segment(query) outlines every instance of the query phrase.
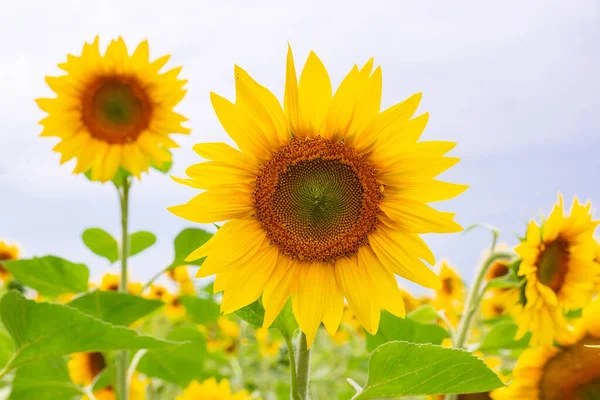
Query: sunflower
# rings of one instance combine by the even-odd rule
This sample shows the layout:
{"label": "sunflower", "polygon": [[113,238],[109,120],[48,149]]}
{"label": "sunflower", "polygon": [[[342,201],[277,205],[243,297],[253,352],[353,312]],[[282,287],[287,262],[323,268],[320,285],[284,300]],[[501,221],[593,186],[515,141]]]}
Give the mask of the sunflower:
{"label": "sunflower", "polygon": [[18,247],[14,245],[10,245],[3,241],[0,241],[0,280],[8,281],[11,277],[11,274],[2,264],[3,261],[9,261],[17,259],[19,256],[19,251]]}
{"label": "sunflower", "polygon": [[551,344],[554,338],[568,334],[563,311],[582,308],[590,301],[594,291],[594,282],[599,272],[599,265],[594,262],[596,247],[593,235],[599,221],[592,221],[591,204],[582,205],[575,196],[569,215],[563,215],[563,199],[560,194],[558,201],[547,220],[539,227],[533,220],[528,225],[526,238],[514,249],[522,259],[517,273],[526,279],[525,293],[526,303],[517,320],[520,327],[516,337],[523,337],[527,331],[532,331],[532,343]]}
{"label": "sunflower", "polygon": [[510,399],[529,400],[573,400],[596,399],[600,389],[600,356],[598,348],[586,347],[592,345],[600,345],[600,298],[597,298],[584,309],[582,317],[577,323],[574,334],[565,340],[558,340],[558,346],[544,345],[529,349],[522,353],[513,372],[514,379],[509,386],[497,390],[492,393],[493,400],[506,400]]}
{"label": "sunflower", "polygon": [[429,288],[439,288],[439,278],[425,263],[435,263],[434,256],[418,234],[456,232],[463,230],[453,219],[454,213],[436,211],[425,203],[453,198],[467,187],[435,180],[437,175],[457,163],[459,159],[443,156],[456,145],[449,142],[417,142],[428,120],[428,113],[411,119],[421,99],[420,93],[380,113],[382,68],[373,69],[372,58],[359,70],[355,65],[333,95],[328,73],[314,52],[310,53],[298,83],[292,53],[289,49],[283,108],[271,92],[256,82],[241,68],[235,67],[236,97],[235,104],[211,92],[213,107],[220,122],[240,150],[223,143],[205,143],[194,146],[196,153],[210,161],[191,166],[186,172],[190,179],[174,178],[179,182],[205,191],[186,204],[169,208],[174,214],[200,224],[228,220],[209,241],[190,255],[186,261],[207,257],[197,276],[203,277],[215,274],[214,291],[223,293],[221,312],[230,313],[255,301],[262,295],[265,312],[264,327],[269,327],[291,295],[294,314],[310,346],[322,321],[332,335],[340,324],[345,298],[366,330],[374,334],[378,328],[381,308],[403,317],[405,309],[394,273]]}
{"label": "sunflower", "polygon": [[[137,372],[135,372],[130,383],[129,393],[128,400],[146,400],[146,388],[148,384],[148,379],[142,380]],[[94,391],[94,396],[96,400],[117,400],[115,389],[114,390],[113,386],[108,386],[101,389]],[[81,400],[89,400],[89,396],[83,396]]]}
{"label": "sunflower", "polygon": [[492,289],[486,292],[481,303],[481,308],[482,314],[485,319],[491,319],[500,317],[504,315],[511,315],[515,313],[515,308],[519,301],[519,293],[517,289],[511,288],[495,288],[497,289]]}
{"label": "sunflower", "polygon": [[[120,276],[116,274],[107,273],[103,275],[99,289],[105,291],[119,291]],[[140,294],[143,287],[141,283],[137,282],[128,282],[128,293],[136,295]]]}
{"label": "sunflower", "polygon": [[183,265],[168,270],[167,274],[180,288],[181,293],[186,294],[195,294],[196,291],[191,278],[188,271],[187,266]]}
{"label": "sunflower", "polygon": [[155,300],[168,301],[172,295],[169,292],[166,287],[160,285],[150,284],[149,290],[148,293],[144,293],[144,297],[148,299]]}
{"label": "sunflower", "polygon": [[118,169],[122,167],[138,178],[153,163],[160,165],[171,160],[169,149],[178,146],[168,135],[172,133],[190,133],[180,124],[187,119],[172,110],[187,92],[183,88],[186,82],[177,78],[181,67],[160,73],[170,56],[166,55],[154,61],[149,61],[148,41],[142,41],[130,56],[122,38],[111,41],[104,55],[100,53],[98,36],[92,44],[85,43],[81,56],[68,55],[66,62],[58,66],[68,74],[56,77],[46,77],[46,81],[57,97],[36,99],[39,107],[48,114],[40,123],[44,128],[40,136],[56,136],[62,141],[53,149],[61,154],[61,164],[77,157],[74,173],[91,172],[91,179],[104,182],[113,178]]}
{"label": "sunflower", "polygon": [[254,333],[256,338],[259,345],[260,354],[264,357],[273,357],[278,354],[282,344],[282,340],[277,338],[273,338],[269,333],[269,328],[257,328]]}
{"label": "sunflower", "polygon": [[466,291],[464,283],[454,268],[450,266],[447,261],[442,261],[440,271],[441,286],[436,291],[436,295],[433,304],[435,309],[443,311],[449,322],[455,327],[459,324],[460,315],[464,306]]}
{"label": "sunflower", "polygon": [[89,386],[99,374],[106,368],[107,364],[106,360],[103,354],[99,352],[83,352],[81,353],[74,353],[70,355],[68,362],[68,370],[72,381],[81,386]]}
{"label": "sunflower", "polygon": [[491,264],[486,274],[486,279],[490,280],[502,277],[506,275],[511,271],[509,267],[510,263],[505,260],[497,260]]}
{"label": "sunflower", "polygon": [[228,379],[222,379],[218,384],[215,378],[210,378],[200,383],[197,381],[192,381],[184,391],[183,395],[177,397],[176,400],[248,400],[252,398],[246,389],[236,393],[232,393]]}
{"label": "sunflower", "polygon": [[220,316],[217,321],[217,326],[211,326],[209,330],[206,326],[201,326],[200,329],[205,335],[207,339],[207,347],[210,352],[222,351],[228,355],[235,354],[238,350],[241,333],[239,325],[234,321],[224,316]]}
{"label": "sunflower", "polygon": [[168,317],[174,320],[179,320],[183,319],[186,315],[186,309],[182,303],[179,295],[171,295],[162,300],[166,303],[165,313]]}

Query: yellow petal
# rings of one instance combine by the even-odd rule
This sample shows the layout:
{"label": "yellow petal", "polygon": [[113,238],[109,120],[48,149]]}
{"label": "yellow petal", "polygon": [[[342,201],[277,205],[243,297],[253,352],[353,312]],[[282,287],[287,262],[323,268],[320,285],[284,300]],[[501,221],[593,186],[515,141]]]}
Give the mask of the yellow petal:
{"label": "yellow petal", "polygon": [[382,74],[381,69],[379,66],[368,80],[364,89],[360,93],[354,112],[352,123],[348,128],[348,136],[352,138],[364,130],[373,119],[376,118],[380,110],[382,91]]}
{"label": "yellow petal", "polygon": [[279,260],[279,264],[274,270],[270,278],[265,287],[262,299],[265,310],[263,328],[269,328],[279,314],[289,298],[294,284],[297,278],[297,268],[294,268],[295,264],[290,262],[289,256],[282,255]]}
{"label": "yellow petal", "polygon": [[386,188],[386,194],[396,196],[426,203],[447,200],[455,197],[464,192],[468,187],[468,185],[464,185],[445,182],[432,179],[425,181],[409,181],[397,183],[392,187]]}
{"label": "yellow petal", "polygon": [[318,134],[322,123],[325,119],[332,96],[332,89],[328,74],[324,66],[315,53],[311,51],[301,74],[298,89],[299,121],[300,125],[297,131],[292,132],[295,136],[304,137],[312,137]]}
{"label": "yellow petal", "polygon": [[400,225],[404,232],[424,234],[422,233],[450,233],[462,231],[462,227],[454,221],[454,213],[442,212],[436,210],[421,202],[398,197],[392,198],[385,197],[379,208],[391,219]]}
{"label": "yellow petal", "polygon": [[352,120],[358,92],[359,76],[359,72],[356,65],[345,78],[342,82],[334,95],[328,110],[326,118],[324,131],[322,133],[323,137],[332,141],[336,142],[347,135],[347,128]]}
{"label": "yellow petal", "polygon": [[254,173],[258,173],[258,165],[250,158],[248,156],[234,148],[224,143],[201,143],[193,146],[193,149],[197,154],[206,159],[220,162],[226,164],[242,167]]}
{"label": "yellow petal", "polygon": [[284,99],[284,112],[289,122],[291,131],[297,133],[300,129],[300,121],[298,99],[298,82],[291,47],[288,43],[287,61],[286,66],[286,75]]}
{"label": "yellow petal", "polygon": [[[207,256],[213,252],[217,255],[224,255],[228,254],[234,258],[236,251],[244,251],[244,246],[237,246],[235,251],[227,251],[231,249],[231,243],[234,239],[240,237],[244,238],[241,243],[252,242],[248,245],[251,246],[258,240],[258,244],[262,243],[265,233],[257,220],[253,218],[246,218],[248,219],[232,220],[227,222],[203,245],[194,251],[186,257],[185,261],[194,261]],[[257,250],[259,246],[255,246]],[[260,237],[256,238],[257,234]]]}
{"label": "yellow petal", "polygon": [[119,167],[122,155],[122,146],[114,144],[110,146],[105,158],[100,180],[104,182],[112,179],[115,175]]}
{"label": "yellow petal", "polygon": [[223,188],[221,189],[210,190],[196,196],[189,202],[183,205],[170,207],[169,211],[176,215],[193,222],[204,223],[209,223],[242,218],[252,215],[254,211],[250,194],[236,189]]}
{"label": "yellow petal", "polygon": [[248,184],[257,178],[255,175],[237,167],[213,161],[196,164],[189,167],[185,171],[188,176],[194,180],[196,188],[206,189],[215,188],[226,185]]}

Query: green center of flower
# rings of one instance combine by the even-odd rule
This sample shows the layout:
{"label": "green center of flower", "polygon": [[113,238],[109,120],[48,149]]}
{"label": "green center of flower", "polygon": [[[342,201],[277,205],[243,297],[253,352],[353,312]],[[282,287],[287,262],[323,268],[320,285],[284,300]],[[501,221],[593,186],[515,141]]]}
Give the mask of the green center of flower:
{"label": "green center of flower", "polygon": [[101,77],[86,88],[83,98],[83,121],[93,137],[114,144],[120,144],[133,141],[148,127],[152,108],[148,96],[136,80],[123,77]]}
{"label": "green center of flower", "polygon": [[539,256],[537,264],[538,266],[538,277],[541,283],[549,287],[555,292],[559,291],[563,284],[568,270],[568,261],[569,257],[568,248],[568,243],[559,239],[546,245],[546,247]]}
{"label": "green center of flower", "polygon": [[586,337],[578,343],[564,349],[551,359],[545,365],[539,387],[541,400],[600,400],[600,351],[596,348],[585,347],[584,345],[600,345],[600,338]]}
{"label": "green center of flower", "polygon": [[342,143],[333,143],[321,138],[293,138],[290,143],[281,147],[274,157],[263,165],[256,180],[253,196],[257,217],[272,243],[276,244],[283,253],[300,260],[329,262],[355,253],[361,245],[367,243],[367,237],[375,228],[377,222],[378,204],[382,197],[379,182],[375,179],[376,171],[351,148]]}

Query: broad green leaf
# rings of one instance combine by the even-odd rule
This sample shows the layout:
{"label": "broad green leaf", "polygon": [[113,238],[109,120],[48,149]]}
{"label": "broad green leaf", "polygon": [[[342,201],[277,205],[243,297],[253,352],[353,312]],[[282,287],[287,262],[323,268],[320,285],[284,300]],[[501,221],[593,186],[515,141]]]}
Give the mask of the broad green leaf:
{"label": "broad green leaf", "polygon": [[156,237],[153,233],[146,231],[140,231],[134,233],[130,235],[130,246],[129,255],[132,256],[137,254],[148,248],[153,245],[156,241]]}
{"label": "broad green leaf", "polygon": [[220,314],[220,306],[211,298],[203,298],[192,296],[181,296],[180,301],[186,309],[188,317],[195,323],[205,325],[212,322],[215,322],[218,318]]}
{"label": "broad green leaf", "polygon": [[116,239],[112,237],[109,233],[99,228],[90,228],[83,231],[82,237],[84,244],[94,253],[109,260],[112,264],[119,259],[118,246]]}
{"label": "broad green leaf", "polygon": [[367,399],[387,397],[445,394],[460,394],[485,392],[498,388],[503,385],[499,378],[487,367],[483,361],[464,350],[443,348],[439,346],[401,342],[389,342],[377,348],[370,357],[367,383],[363,390],[355,395],[352,399]]}
{"label": "broad green leaf", "polygon": [[175,383],[183,387],[187,386],[194,379],[202,381],[207,376],[203,369],[207,352],[205,338],[199,331],[193,328],[177,328],[168,335],[168,340],[179,341],[187,341],[188,343],[166,349],[156,349],[150,350],[143,356],[138,365],[137,370],[149,376]]}
{"label": "broad green leaf", "polygon": [[[289,339],[293,336],[294,332],[298,326],[292,311],[291,301],[288,301],[274,321],[270,328],[277,328],[285,338]],[[259,328],[263,326],[265,310],[260,301],[255,301],[255,302],[236,311],[235,314],[239,317],[255,327]]]}
{"label": "broad green leaf", "polygon": [[155,348],[169,346],[176,344],[172,342],[160,340],[152,337],[138,335],[135,331],[122,327],[115,326],[68,306],[48,303],[39,303],[25,299],[19,292],[11,291],[4,296],[0,303],[0,314],[3,323],[13,340],[16,350],[9,362],[7,369],[11,369],[31,361],[59,356],[77,352],[86,352],[125,349]]}
{"label": "broad green leaf", "polygon": [[443,340],[448,337],[448,333],[441,326],[434,324],[423,324],[412,320],[408,318],[398,318],[386,311],[382,312],[378,331],[376,335],[366,334],[367,351],[372,351],[379,346],[387,342],[401,340],[416,343],[422,343],[441,344]]}
{"label": "broad green leaf", "polygon": [[40,258],[26,259],[11,261],[4,264],[5,268],[9,270],[19,282],[27,286],[36,290],[40,295],[53,297],[69,293],[78,293],[87,291],[88,287],[89,269],[83,264],[75,264],[61,258],[54,256],[45,256]]}
{"label": "broad green leaf", "polygon": [[98,318],[115,325],[128,325],[145,316],[165,304],[158,300],[151,300],[124,293],[109,291],[105,291],[95,290],[75,299],[69,303],[69,306],[76,308],[87,314]]}
{"label": "broad green leaf", "polygon": [[435,323],[440,320],[440,318],[436,310],[430,305],[426,304],[419,307],[408,314],[407,317],[416,322],[424,324],[431,324]]}
{"label": "broad green leaf", "polygon": [[14,352],[14,345],[12,340],[8,333],[2,328],[0,328],[0,367],[6,364]]}
{"label": "broad green leaf", "polygon": [[213,235],[213,234],[197,228],[187,228],[178,234],[174,241],[175,257],[169,268],[173,268],[182,265],[202,265],[204,258],[193,261],[185,261],[186,258],[193,252],[209,240]]}
{"label": "broad green leaf", "polygon": [[78,398],[82,395],[80,389],[71,381],[68,370],[66,358],[61,357],[56,358],[40,359],[18,368],[12,386],[11,394],[8,400],[71,400],[76,397]]}
{"label": "broad green leaf", "polygon": [[488,351],[504,349],[519,349],[528,347],[531,336],[530,332],[522,338],[515,341],[515,336],[518,330],[518,326],[512,321],[501,321],[494,325],[486,335],[479,347],[479,350],[484,351]]}

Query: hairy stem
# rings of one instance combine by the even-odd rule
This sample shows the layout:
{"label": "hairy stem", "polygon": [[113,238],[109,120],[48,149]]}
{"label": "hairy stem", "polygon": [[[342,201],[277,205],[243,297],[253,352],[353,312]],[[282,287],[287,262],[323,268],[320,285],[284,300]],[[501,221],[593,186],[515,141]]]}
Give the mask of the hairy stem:
{"label": "hairy stem", "polygon": [[306,335],[301,330],[298,340],[298,349],[297,354],[298,358],[296,371],[297,389],[297,398],[300,400],[304,400],[308,399],[309,380],[310,368],[310,349],[308,349],[307,344]]}

